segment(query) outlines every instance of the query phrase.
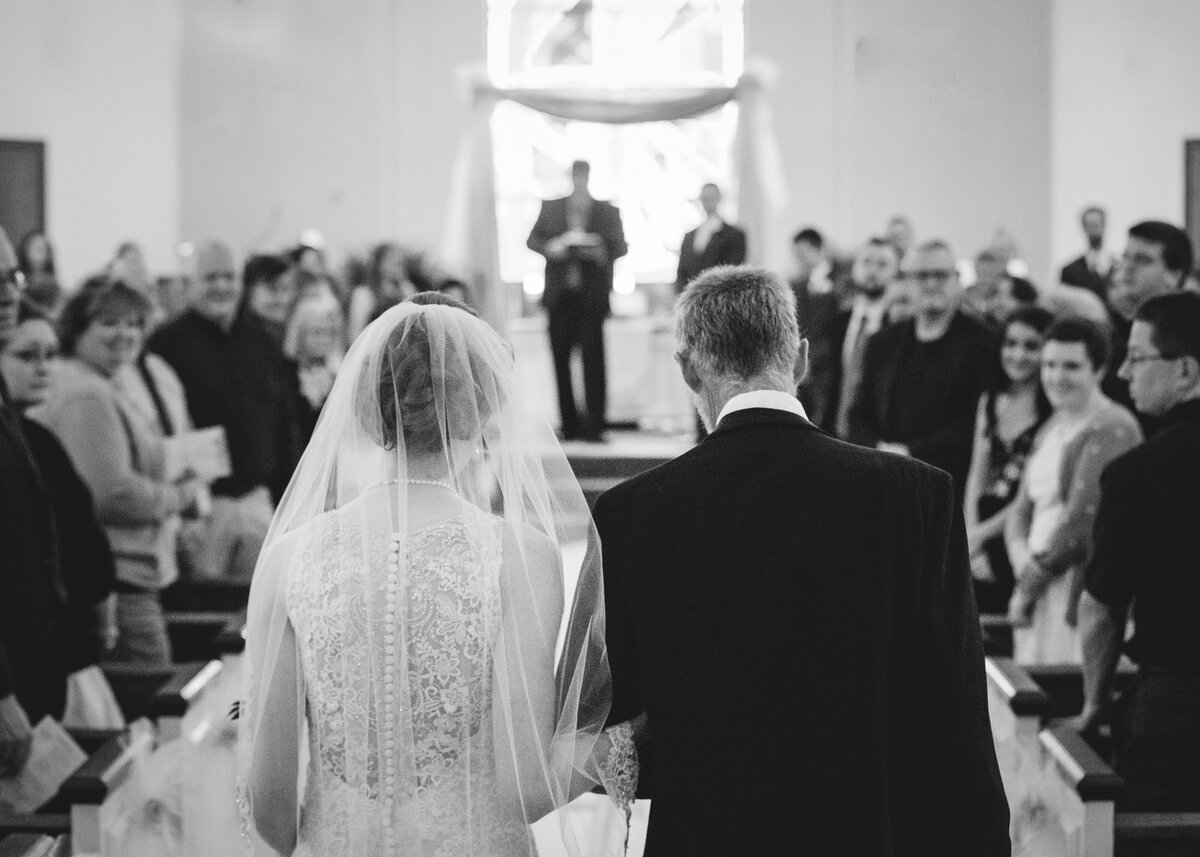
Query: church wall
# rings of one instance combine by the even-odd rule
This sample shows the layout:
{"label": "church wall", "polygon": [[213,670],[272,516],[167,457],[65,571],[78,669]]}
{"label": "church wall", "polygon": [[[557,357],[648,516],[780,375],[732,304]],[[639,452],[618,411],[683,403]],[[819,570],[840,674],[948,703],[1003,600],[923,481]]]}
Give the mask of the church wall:
{"label": "church wall", "polygon": [[902,211],[912,216],[918,238],[945,237],[962,257],[971,257],[988,242],[998,224],[1006,226],[1039,279],[1048,267],[1049,148],[1049,14],[1046,2],[972,3],[926,0],[747,0],[747,55],[768,55],[779,67],[779,78],[771,97],[788,177],[789,203],[779,227],[789,233],[803,225],[815,224],[844,248],[882,231],[889,216]]}
{"label": "church wall", "polygon": [[188,236],[223,236],[248,249],[277,248],[294,242],[301,229],[317,226],[325,235],[335,260],[385,237],[405,239],[435,249],[441,237],[453,155],[469,111],[455,94],[454,68],[464,61],[481,59],[484,45],[484,8],[480,0],[359,0],[351,4],[325,0],[184,0],[186,26],[183,56],[183,230]]}
{"label": "church wall", "polygon": [[1054,53],[1052,82],[1053,140],[1052,246],[1054,263],[1060,265],[1081,253],[1083,240],[1077,216],[1085,205],[1098,202],[1109,209],[1107,246],[1117,254],[1124,248],[1126,228],[1142,219],[1164,219],[1182,225],[1184,216],[1183,141],[1200,137],[1200,55],[1195,34],[1200,33],[1200,4],[1187,0],[1147,0],[1133,4],[1119,0],[1057,0],[1053,8]]}
{"label": "church wall", "polygon": [[161,0],[126,0],[100,3],[89,0],[0,0],[0,29],[5,43],[0,53],[0,138],[46,141],[46,229],[56,245],[59,276],[69,288],[112,257],[119,242],[133,238],[144,244],[151,267],[169,270],[179,227],[180,198],[179,123],[180,110],[176,70],[181,31],[178,4]]}

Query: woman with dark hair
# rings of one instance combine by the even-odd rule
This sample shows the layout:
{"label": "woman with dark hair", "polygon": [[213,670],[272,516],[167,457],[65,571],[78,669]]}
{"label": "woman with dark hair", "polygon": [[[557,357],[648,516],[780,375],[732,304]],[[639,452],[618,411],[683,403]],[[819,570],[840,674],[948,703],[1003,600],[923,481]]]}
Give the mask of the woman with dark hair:
{"label": "woman with dark hair", "polygon": [[65,305],[59,324],[61,347],[66,356],[55,388],[31,415],[55,432],[94,497],[98,517],[103,524],[116,561],[118,638],[114,652],[115,659],[163,664],[172,662],[159,591],[177,578],[176,547],[180,513],[194,505],[201,484],[193,477],[167,480],[164,435],[156,419],[132,401],[117,379],[135,363],[142,347],[147,315],[151,308],[146,296],[125,284],[98,281],[82,289]]}
{"label": "woman with dark hair", "polygon": [[[104,531],[98,523],[92,497],[55,434],[37,422],[22,415],[22,429],[46,487],[54,514],[59,559],[67,592],[66,651],[69,669],[67,704],[63,719],[68,726],[103,728],[123,726],[119,707],[102,673],[94,668],[104,652],[112,648],[117,638],[114,587],[114,561]],[[40,309],[27,302],[21,302],[16,330],[0,352],[0,378],[7,387],[11,406],[22,414],[45,401],[57,377],[59,345],[52,321]]]}
{"label": "woman with dark hair", "polygon": [[22,240],[18,249],[19,266],[25,280],[25,299],[31,301],[51,315],[55,314],[59,307],[62,293],[57,278],[53,247],[43,232],[35,230],[26,235]]}
{"label": "woman with dark hair", "polygon": [[393,242],[382,242],[373,248],[367,268],[367,278],[365,283],[356,287],[351,293],[348,314],[348,334],[351,343],[371,320],[378,317],[384,310],[417,293],[419,289],[409,280],[407,259],[400,245]]}
{"label": "woman with dark hair", "polygon": [[1100,495],[1100,475],[1110,461],[1140,443],[1142,436],[1136,418],[1111,400],[1099,389],[1109,354],[1108,330],[1082,317],[1057,320],[1046,332],[1041,358],[1041,381],[1053,411],[1034,441],[1018,495],[1005,522],[1005,541],[1016,580],[1009,607],[1009,616],[1014,625],[1014,658],[1022,664],[1080,663],[1080,642],[1076,626],[1077,606],[1083,583],[1083,571],[1092,551],[1092,531]]}
{"label": "woman with dark hair", "polygon": [[976,418],[972,457],[964,494],[964,510],[977,601],[981,613],[1005,613],[1013,585],[1013,570],[1009,563],[1003,536],[1005,519],[1017,491],[1034,438],[1052,411],[1039,382],[1040,356],[1044,335],[1053,318],[1048,311],[1033,306],[1015,310],[1003,325],[1000,345],[987,388],[980,398]]}

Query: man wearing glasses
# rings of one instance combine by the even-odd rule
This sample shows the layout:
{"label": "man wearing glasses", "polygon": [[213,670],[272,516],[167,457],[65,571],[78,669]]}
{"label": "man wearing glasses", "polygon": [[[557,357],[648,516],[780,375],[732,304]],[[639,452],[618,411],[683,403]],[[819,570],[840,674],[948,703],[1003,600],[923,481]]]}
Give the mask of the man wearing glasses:
{"label": "man wearing glasses", "polygon": [[974,417],[995,347],[990,330],[960,310],[962,292],[953,251],[944,241],[936,240],[919,245],[906,265],[915,287],[915,318],[883,329],[868,341],[861,378],[849,415],[849,439],[856,443],[916,458],[949,471],[961,496],[969,463]]}
{"label": "man wearing glasses", "polygon": [[[1128,380],[1119,374],[1132,321],[1140,304],[1152,297],[1173,292],[1182,287],[1193,265],[1193,249],[1187,233],[1172,224],[1160,221],[1142,221],[1130,228],[1126,248],[1118,262],[1108,296],[1108,303],[1114,327],[1114,350],[1102,388],[1111,399],[1132,409],[1135,405],[1130,395]],[[1157,418],[1139,410],[1138,414],[1145,437],[1151,437],[1159,425]]]}
{"label": "man wearing glasses", "polygon": [[[67,673],[62,631],[66,616],[66,593],[60,572],[55,531],[49,498],[25,440],[16,414],[8,407],[6,390],[0,379],[0,548],[5,556],[0,564],[0,778],[19,774],[30,756],[33,724],[47,714],[60,718],[65,704]],[[0,349],[16,329],[21,281],[15,254],[5,232],[0,228]]]}
{"label": "man wearing glasses", "polygon": [[[1121,806],[1127,810],[1200,811],[1200,674],[1200,541],[1195,530],[1200,518],[1200,293],[1178,291],[1145,300],[1134,316],[1120,375],[1127,383],[1137,411],[1162,419],[1160,433],[1112,462],[1102,476],[1094,555],[1089,567],[1079,612],[1084,661],[1085,706],[1077,726],[1092,731],[1111,714],[1115,767],[1128,786]],[[1112,704],[1112,680],[1122,648],[1128,609],[1132,608],[1136,633],[1123,648],[1139,667],[1136,681]]]}

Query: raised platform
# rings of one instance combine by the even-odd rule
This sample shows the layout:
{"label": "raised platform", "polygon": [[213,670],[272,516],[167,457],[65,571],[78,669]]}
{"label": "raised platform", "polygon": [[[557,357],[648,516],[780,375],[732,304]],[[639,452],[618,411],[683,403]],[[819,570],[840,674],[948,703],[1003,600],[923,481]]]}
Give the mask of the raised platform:
{"label": "raised platform", "polygon": [[627,479],[668,461],[689,450],[695,443],[694,434],[666,434],[634,430],[614,430],[609,432],[605,443],[564,442],[563,449],[590,505],[594,504],[596,498],[606,490]]}

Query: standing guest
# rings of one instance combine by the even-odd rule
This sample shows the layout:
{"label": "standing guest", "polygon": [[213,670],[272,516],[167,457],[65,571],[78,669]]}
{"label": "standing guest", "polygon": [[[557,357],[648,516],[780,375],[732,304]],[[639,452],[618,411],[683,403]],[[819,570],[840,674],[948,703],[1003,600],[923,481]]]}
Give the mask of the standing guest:
{"label": "standing guest", "polygon": [[468,289],[466,283],[456,278],[448,278],[441,281],[436,290],[441,294],[451,298],[465,306],[472,306],[472,302],[469,299]]}
{"label": "standing guest", "polygon": [[892,216],[887,223],[885,237],[895,247],[901,263],[904,263],[908,254],[915,242],[915,232],[911,221],[906,215],[898,213]]}
{"label": "standing guest", "polygon": [[1200,547],[1195,531],[1200,518],[1200,294],[1185,291],[1151,298],[1138,307],[1131,329],[1125,360],[1120,370],[1138,410],[1162,419],[1164,428],[1142,445],[1113,461],[1103,473],[1093,552],[1079,611],[1084,661],[1085,704],[1079,725],[1087,731],[1109,716],[1112,696],[1112,682],[1125,634],[1127,613],[1132,605],[1135,633],[1125,649],[1138,666],[1137,678],[1111,711],[1115,768],[1127,785],[1119,805],[1127,810],[1200,811],[1200,653],[1200,626],[1195,613],[1200,600]]}
{"label": "standing guest", "polygon": [[[852,281],[854,292],[853,302],[850,308],[839,313],[830,324],[828,368],[824,369],[814,357],[814,370],[827,379],[824,384],[827,391],[823,405],[813,416],[814,422],[843,439],[850,437],[849,413],[862,379],[866,349],[869,339],[889,323],[887,313],[889,293],[898,272],[898,259],[894,246],[882,238],[871,238],[862,246],[856,256]],[[814,401],[819,403],[820,397],[814,395]],[[814,379],[814,387],[822,383]]]}
{"label": "standing guest", "polygon": [[283,347],[284,355],[295,364],[300,397],[298,403],[301,446],[307,444],[325,402],[329,395],[345,350],[344,327],[340,304],[331,296],[319,295],[302,300],[296,306],[288,325]]}
{"label": "standing guest", "polygon": [[713,183],[707,183],[701,188],[699,200],[706,219],[698,226],[684,235],[680,249],[675,286],[676,294],[680,294],[691,280],[707,269],[721,265],[738,265],[744,263],[746,258],[746,236],[744,230],[725,221],[719,212],[719,208],[722,196],[719,187]]}
{"label": "standing guest", "polygon": [[[548,326],[556,379],[563,438],[602,441],[606,423],[607,382],[603,326],[610,311],[609,296],[613,283],[613,261],[627,253],[620,213],[612,203],[593,199],[588,189],[590,166],[587,161],[575,160],[571,168],[572,192],[566,197],[544,201],[526,245],[546,258],[545,285],[542,301],[548,313]],[[571,353],[577,348],[581,351],[586,410],[582,417],[578,411],[571,376]]]}
{"label": "standing guest", "polygon": [[1111,461],[1140,442],[1142,433],[1131,413],[1105,396],[1100,387],[1109,351],[1107,330],[1085,319],[1073,318],[1058,320],[1047,330],[1041,356],[1041,381],[1053,412],[1034,442],[1017,497],[1005,522],[1005,540],[1016,583],[1008,611],[1014,626],[1014,659],[1025,664],[1079,663],[1081,659],[1076,617],[1085,564],[1092,553],[1092,535],[1100,489],[1100,474]]}
{"label": "standing guest", "polygon": [[94,497],[98,519],[103,524],[116,561],[118,636],[114,659],[156,664],[171,663],[171,649],[158,592],[178,578],[176,555],[180,514],[193,506],[201,483],[188,476],[174,481],[167,479],[164,437],[157,423],[131,402],[116,381],[119,372],[133,365],[141,350],[149,303],[141,293],[118,281],[82,289],[65,305],[59,324],[63,353],[67,356],[56,384],[42,405],[30,411],[30,416],[54,431]]}
{"label": "standing guest", "polygon": [[1087,245],[1084,253],[1064,266],[1060,273],[1060,283],[1086,289],[1103,301],[1107,299],[1109,287],[1116,263],[1115,257],[1103,247],[1106,224],[1106,211],[1098,205],[1092,205],[1083,210],[1080,221]]}
{"label": "standing guest", "polygon": [[849,439],[857,443],[913,457],[945,469],[953,476],[957,491],[962,492],[968,469],[975,412],[995,353],[991,331],[962,312],[959,307],[961,292],[954,254],[944,241],[928,241],[912,252],[912,278],[915,283],[915,319],[890,326],[873,337],[867,345],[862,378],[849,413]]}
{"label": "standing guest", "polygon": [[[98,522],[91,494],[53,433],[35,421],[22,416],[22,428],[53,505],[59,557],[68,596],[68,618],[64,629],[69,671],[73,674],[97,664],[102,654],[114,647],[117,641],[116,600],[112,597],[115,579],[114,561],[105,533]],[[16,330],[0,352],[0,379],[8,389],[11,406],[22,413],[43,403],[54,385],[58,362],[59,342],[51,320],[31,303],[22,301]],[[81,701],[72,699],[79,686],[72,678],[68,691],[68,710]]]}
{"label": "standing guest", "polygon": [[59,309],[62,297],[62,291],[56,273],[53,247],[43,232],[35,230],[26,235],[18,247],[19,266],[25,281],[24,292],[24,299],[34,303],[53,316]]}
{"label": "standing guest", "polygon": [[974,263],[975,282],[963,290],[963,310],[979,320],[989,324],[993,323],[991,308],[998,299],[1003,285],[1009,279],[1006,268],[1007,260],[1005,256],[993,248],[986,248],[976,255]]}
{"label": "standing guest", "polygon": [[[805,368],[805,349],[796,329],[792,293],[779,279],[759,268],[717,268],[694,280],[676,304],[676,352],[683,375],[713,432],[702,445],[601,495],[593,511],[603,554],[606,650],[612,675],[611,725],[646,715],[654,786],[646,853],[665,855],[785,854],[789,853],[1009,855],[1008,815],[988,721],[979,623],[971,591],[962,521],[950,477],[931,466],[834,440],[812,425],[792,393]],[[780,705],[779,681],[821,699],[821,704]]]}
{"label": "standing guest", "polygon": [[232,250],[221,242],[206,242],[195,251],[190,288],[190,309],[176,320],[158,329],[149,341],[149,349],[164,358],[178,374],[184,388],[192,422],[198,430],[218,425],[224,429],[233,474],[212,483],[213,501],[206,535],[190,562],[196,575],[249,580],[273,512],[273,498],[281,497],[298,459],[295,384],[292,368],[270,336],[238,312],[242,290]]}
{"label": "standing guest", "polygon": [[824,254],[824,239],[820,232],[809,226],[798,231],[792,238],[792,253],[794,272],[789,284],[795,297],[798,328],[809,343],[810,370],[798,385],[797,396],[804,403],[814,422],[828,429],[837,406],[834,374],[838,357],[836,353],[838,334],[845,331],[838,326],[839,298],[831,283]]}
{"label": "standing guest", "polygon": [[[29,759],[32,743],[32,725],[46,715],[61,717],[67,690],[67,593],[60,569],[55,522],[47,490],[22,431],[18,414],[10,407],[4,381],[0,375],[0,545],[5,555],[0,567],[0,778],[20,774]],[[4,231],[0,227],[0,348],[11,339],[18,322],[20,273],[16,254]]]}
{"label": "standing guest", "polygon": [[400,245],[393,242],[382,242],[372,250],[367,270],[366,282],[355,287],[351,293],[348,315],[348,329],[350,342],[354,340],[381,308],[390,307],[416,293],[417,289],[408,278],[403,250]]}
{"label": "standing guest", "polygon": [[1054,317],[1039,306],[1016,309],[1002,328],[1000,346],[987,389],[980,398],[976,418],[971,462],[964,494],[964,508],[977,603],[982,613],[1005,613],[1012,593],[1014,578],[1004,542],[1004,522],[1017,492],[1034,439],[1052,410],[1040,384],[1040,358],[1044,336]]}
{"label": "standing guest", "polygon": [[[1126,248],[1118,263],[1109,289],[1108,302],[1114,327],[1115,345],[1112,364],[1104,382],[1104,390],[1113,400],[1128,407],[1133,407],[1128,381],[1119,375],[1132,321],[1140,304],[1151,297],[1173,292],[1184,287],[1194,260],[1192,243],[1186,232],[1174,225],[1159,221],[1142,221],[1129,229]],[[1139,413],[1139,420],[1146,435],[1151,436],[1158,428],[1158,419],[1148,414]]]}
{"label": "standing guest", "polygon": [[109,267],[108,272],[110,279],[119,280],[150,296],[153,291],[154,281],[150,274],[143,251],[140,245],[132,241],[125,241],[118,246],[115,256]]}
{"label": "standing guest", "polygon": [[275,255],[252,255],[244,265],[242,275],[243,295],[240,313],[244,313],[249,321],[253,321],[276,342],[282,344],[297,296],[297,284],[288,263]]}

